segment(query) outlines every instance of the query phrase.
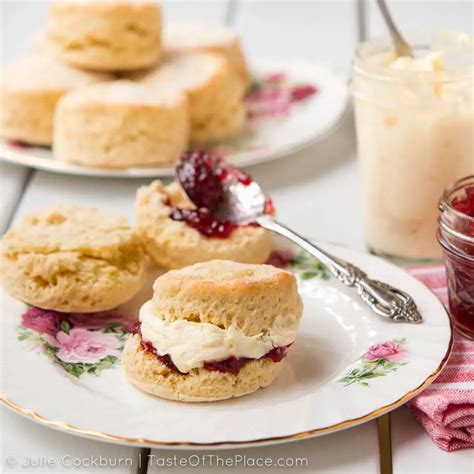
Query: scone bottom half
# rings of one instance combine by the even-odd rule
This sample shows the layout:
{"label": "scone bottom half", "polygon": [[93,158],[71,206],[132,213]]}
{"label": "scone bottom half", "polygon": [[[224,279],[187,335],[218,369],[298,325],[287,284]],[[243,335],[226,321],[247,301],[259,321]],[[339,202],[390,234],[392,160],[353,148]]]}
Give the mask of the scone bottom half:
{"label": "scone bottom half", "polygon": [[178,181],[165,186],[158,179],[138,189],[135,204],[137,232],[147,252],[158,266],[167,269],[177,269],[197,263],[217,259],[252,264],[261,264],[267,261],[272,251],[272,240],[270,232],[257,225],[237,225],[233,223],[216,219],[205,209],[197,209],[187,196]]}
{"label": "scone bottom half", "polygon": [[167,399],[190,402],[216,401],[248,394],[269,385],[283,369],[285,358],[295,339],[295,335],[302,313],[302,303],[297,291],[296,278],[290,273],[268,265],[251,265],[222,260],[216,260],[170,271],[155,280],[153,298],[142,306],[136,330],[126,343],[123,354],[124,372],[132,383],[143,391]]}

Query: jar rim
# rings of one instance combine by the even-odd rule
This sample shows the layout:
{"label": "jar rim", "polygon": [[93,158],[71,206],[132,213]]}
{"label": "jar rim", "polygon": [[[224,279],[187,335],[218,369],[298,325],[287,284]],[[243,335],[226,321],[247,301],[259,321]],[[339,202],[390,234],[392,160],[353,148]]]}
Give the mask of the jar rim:
{"label": "jar rim", "polygon": [[[353,73],[371,79],[386,82],[402,82],[409,77],[417,76],[421,78],[425,81],[432,81],[441,84],[448,84],[474,80],[474,65],[471,58],[470,62],[462,66],[443,70],[431,71],[396,70],[387,68],[380,65],[372,64],[366,60],[373,55],[393,52],[393,42],[387,37],[377,37],[370,40],[362,42],[357,46],[353,62]],[[426,51],[430,51],[431,35],[426,32],[414,32],[411,40],[412,34],[408,34],[409,41],[415,51],[420,49]],[[474,36],[458,31],[454,32],[450,31],[437,33],[441,36],[449,36],[461,38],[470,51],[469,57],[472,58],[474,51]],[[461,47],[457,43],[455,47]]]}
{"label": "jar rim", "polygon": [[454,182],[445,189],[439,203],[439,208],[442,213],[447,209],[451,212],[456,216],[465,220],[468,222],[474,223],[474,217],[468,215],[460,211],[453,206],[450,197],[456,192],[464,188],[471,183],[474,187],[474,175],[469,175]]}

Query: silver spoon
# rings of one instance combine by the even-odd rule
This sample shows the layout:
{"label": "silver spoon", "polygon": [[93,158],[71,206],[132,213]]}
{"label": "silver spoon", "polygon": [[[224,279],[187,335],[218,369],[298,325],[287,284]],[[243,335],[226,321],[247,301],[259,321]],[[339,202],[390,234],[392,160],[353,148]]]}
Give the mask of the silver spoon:
{"label": "silver spoon", "polygon": [[377,0],[378,6],[381,12],[393,41],[395,50],[397,56],[406,56],[413,57],[413,52],[411,48],[408,44],[404,39],[396,26],[393,20],[386,4],[385,0]]}
{"label": "silver spoon", "polygon": [[350,287],[355,287],[361,299],[378,315],[399,322],[419,323],[423,320],[413,300],[408,294],[385,283],[371,279],[359,268],[332,255],[313,244],[265,213],[265,196],[258,183],[243,184],[236,178],[232,178],[224,183],[225,198],[215,214],[215,217],[241,224],[255,222],[264,228],[281,235],[295,243],[326,266],[338,281]]}

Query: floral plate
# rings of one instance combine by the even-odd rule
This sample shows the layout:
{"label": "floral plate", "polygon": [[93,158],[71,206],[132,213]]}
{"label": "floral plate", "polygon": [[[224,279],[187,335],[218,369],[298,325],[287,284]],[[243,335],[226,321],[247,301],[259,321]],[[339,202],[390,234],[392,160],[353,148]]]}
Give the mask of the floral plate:
{"label": "floral plate", "polygon": [[[326,67],[316,62],[303,60],[281,61],[260,61],[255,63],[254,71],[255,78],[246,100],[248,120],[241,135],[230,141],[208,145],[226,156],[229,161],[239,166],[245,166],[275,159],[292,153],[323,137],[334,128],[340,119],[348,104],[349,93],[345,81]],[[174,176],[174,167],[140,167],[121,169],[94,168],[71,164],[55,160],[51,148],[35,147],[20,143],[12,143],[0,139],[0,158],[13,163],[58,173],[78,175],[114,177],[141,177]]]}
{"label": "floral plate", "polygon": [[96,314],[93,320],[80,314],[62,314],[29,308],[1,291],[2,333],[2,401],[13,410],[47,426],[96,439],[131,445],[185,447],[230,447],[277,443],[325,434],[370,420],[403,404],[433,381],[444,365],[451,347],[451,329],[446,311],[435,295],[420,282],[401,269],[374,256],[330,245],[324,246],[330,251],[357,264],[370,274],[410,293],[415,298],[425,321],[418,325],[391,322],[372,314],[352,290],[338,284],[323,265],[278,239],[269,263],[286,268],[296,274],[304,304],[304,313],[296,340],[286,360],[286,368],[272,385],[245,397],[214,403],[189,404],[167,401],[145,394],[128,383],[120,367],[120,353],[140,303],[149,298],[149,287],[128,304],[114,312]]}

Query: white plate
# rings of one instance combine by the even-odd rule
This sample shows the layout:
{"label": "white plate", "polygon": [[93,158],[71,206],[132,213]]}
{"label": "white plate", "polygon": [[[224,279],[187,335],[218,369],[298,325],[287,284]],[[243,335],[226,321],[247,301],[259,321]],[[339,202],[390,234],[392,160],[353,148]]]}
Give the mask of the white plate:
{"label": "white plate", "polygon": [[[272,73],[285,72],[289,82],[295,84],[304,83],[317,86],[320,92],[303,102],[294,104],[287,115],[249,123],[244,133],[234,140],[221,144],[226,150],[227,160],[239,166],[245,166],[272,160],[294,152],[325,136],[339,121],[348,104],[349,93],[345,80],[320,63],[306,60],[257,60],[252,69],[257,77],[264,77]],[[115,177],[139,177],[174,176],[174,167],[131,168],[121,169],[93,168],[56,161],[50,149],[38,147],[18,147],[0,139],[0,157],[6,161],[21,165],[58,173],[77,175]]]}
{"label": "white plate", "polygon": [[[304,314],[295,343],[288,355],[285,370],[271,386],[244,397],[215,403],[188,404],[163,400],[145,394],[128,383],[117,361],[97,375],[84,373],[78,377],[72,376],[47,356],[32,339],[40,335],[19,325],[25,305],[2,292],[1,311],[3,319],[2,338],[2,401],[15,411],[48,426],[82,436],[129,445],[184,447],[220,447],[247,446],[275,443],[321,435],[358,424],[374,418],[403,404],[428,385],[439,373],[448,357],[452,342],[450,323],[443,305],[423,284],[400,269],[376,257],[330,245],[326,249],[359,265],[371,275],[406,291],[414,297],[424,318],[423,324],[394,323],[373,315],[351,290],[340,285],[311,259],[290,268],[298,275],[300,292],[304,302]],[[363,355],[369,353],[373,356],[386,355],[375,362],[371,362]],[[19,334],[30,334],[27,340],[19,340]],[[376,351],[372,345],[388,343]],[[367,377],[357,379],[364,369]],[[281,240],[276,246],[283,248]]]}

